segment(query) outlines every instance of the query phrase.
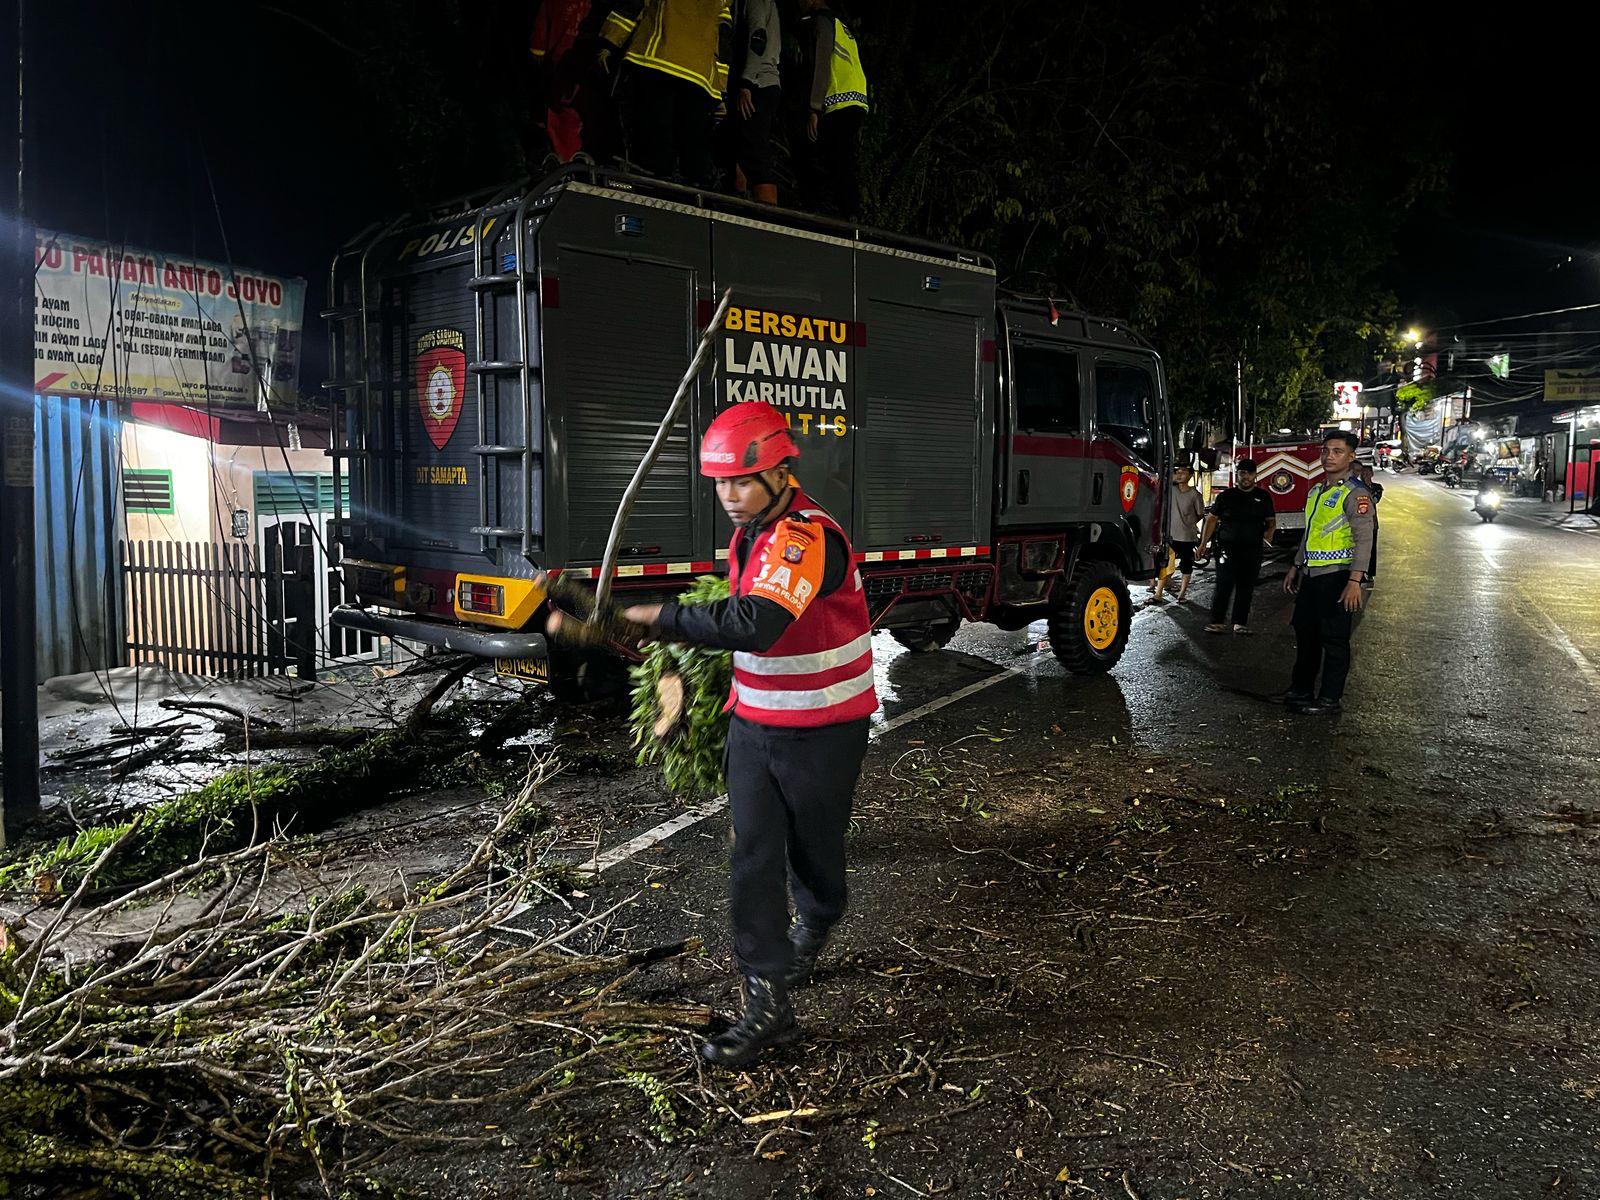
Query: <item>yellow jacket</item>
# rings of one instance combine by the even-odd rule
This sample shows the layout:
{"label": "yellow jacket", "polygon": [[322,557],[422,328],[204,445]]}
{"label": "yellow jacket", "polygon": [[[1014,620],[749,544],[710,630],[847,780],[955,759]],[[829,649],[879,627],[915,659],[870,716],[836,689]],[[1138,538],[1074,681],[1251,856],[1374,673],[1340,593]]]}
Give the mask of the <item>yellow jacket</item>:
{"label": "yellow jacket", "polygon": [[729,0],[624,0],[611,6],[600,35],[624,55],[626,60],[697,84],[711,96],[719,98],[727,91],[732,31],[732,21]]}

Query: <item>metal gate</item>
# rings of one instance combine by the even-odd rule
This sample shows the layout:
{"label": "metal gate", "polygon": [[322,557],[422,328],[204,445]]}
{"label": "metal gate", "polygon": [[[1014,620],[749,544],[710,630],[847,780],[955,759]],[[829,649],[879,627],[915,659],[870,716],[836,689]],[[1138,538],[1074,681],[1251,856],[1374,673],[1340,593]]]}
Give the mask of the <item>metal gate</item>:
{"label": "metal gate", "polygon": [[311,544],[294,534],[269,536],[262,554],[243,544],[158,541],[120,542],[130,663],[159,662],[178,672],[236,678],[289,673],[291,667],[302,678],[315,678],[317,663],[316,577]]}

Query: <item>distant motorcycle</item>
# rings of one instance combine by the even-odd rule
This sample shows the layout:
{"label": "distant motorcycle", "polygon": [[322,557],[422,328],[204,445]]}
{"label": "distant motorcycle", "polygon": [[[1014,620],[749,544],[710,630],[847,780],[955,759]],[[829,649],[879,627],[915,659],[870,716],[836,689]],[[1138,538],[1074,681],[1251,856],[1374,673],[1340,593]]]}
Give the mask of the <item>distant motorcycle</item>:
{"label": "distant motorcycle", "polygon": [[1442,472],[1442,480],[1446,486],[1453,489],[1459,487],[1461,482],[1461,470],[1453,465],[1446,465]]}
{"label": "distant motorcycle", "polygon": [[1503,497],[1499,491],[1494,489],[1487,489],[1477,492],[1474,501],[1474,510],[1484,523],[1492,523],[1499,512]]}
{"label": "distant motorcycle", "polygon": [[1437,464],[1435,460],[1427,459],[1423,459],[1418,461],[1416,469],[1418,475],[1427,475],[1435,473]]}

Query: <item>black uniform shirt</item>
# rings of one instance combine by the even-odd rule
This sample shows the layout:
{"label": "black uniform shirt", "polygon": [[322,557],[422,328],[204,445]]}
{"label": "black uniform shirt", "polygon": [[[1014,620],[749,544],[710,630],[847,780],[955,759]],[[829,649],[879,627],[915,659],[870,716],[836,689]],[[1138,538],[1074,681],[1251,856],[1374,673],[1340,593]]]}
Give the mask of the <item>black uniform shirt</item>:
{"label": "black uniform shirt", "polygon": [[1215,539],[1225,545],[1246,546],[1258,544],[1263,540],[1268,522],[1276,519],[1272,496],[1264,489],[1258,486],[1247,491],[1236,487],[1226,488],[1214,498],[1211,511],[1219,519]]}
{"label": "black uniform shirt", "polygon": [[[679,606],[675,601],[664,604],[658,623],[664,637],[676,641],[735,651],[763,653],[776,643],[796,617],[778,602],[758,595],[743,595],[702,605]],[[851,569],[848,544],[842,535],[830,528],[824,529],[824,565],[818,595],[829,595],[842,585]],[[732,548],[741,574],[747,562],[753,536],[747,529],[742,532]]]}

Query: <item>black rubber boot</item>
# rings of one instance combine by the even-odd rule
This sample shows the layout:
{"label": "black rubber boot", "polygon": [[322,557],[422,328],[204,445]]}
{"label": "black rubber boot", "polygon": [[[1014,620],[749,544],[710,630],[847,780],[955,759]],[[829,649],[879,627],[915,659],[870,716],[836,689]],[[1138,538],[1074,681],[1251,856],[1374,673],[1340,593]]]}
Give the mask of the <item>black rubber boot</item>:
{"label": "black rubber boot", "polygon": [[744,979],[744,1013],[733,1027],[704,1043],[699,1050],[703,1058],[714,1066],[741,1067],[753,1061],[765,1049],[792,1039],[798,1032],[789,998],[787,985],[783,980],[747,975]]}
{"label": "black rubber boot", "polygon": [[786,976],[787,986],[792,989],[800,986],[809,981],[815,969],[818,958],[829,938],[829,930],[819,930],[802,922],[797,921],[790,928],[789,939],[793,948],[792,966]]}

